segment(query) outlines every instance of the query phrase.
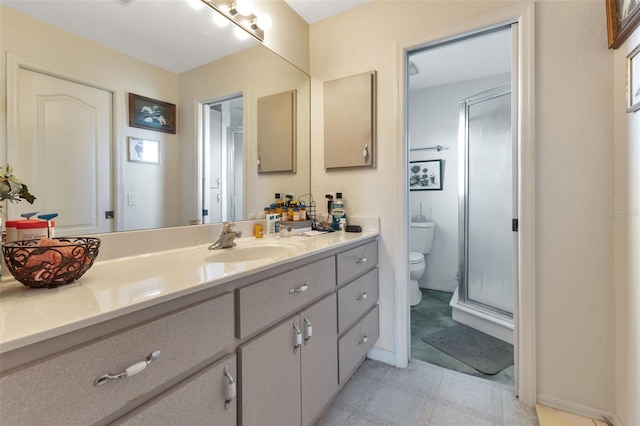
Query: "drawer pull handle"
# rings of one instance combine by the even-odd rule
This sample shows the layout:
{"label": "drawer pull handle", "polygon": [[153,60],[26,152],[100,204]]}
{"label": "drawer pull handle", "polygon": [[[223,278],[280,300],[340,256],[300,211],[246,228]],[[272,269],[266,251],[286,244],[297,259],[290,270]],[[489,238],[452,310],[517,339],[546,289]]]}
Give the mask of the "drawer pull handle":
{"label": "drawer pull handle", "polygon": [[354,263],[358,264],[362,264],[366,263],[367,259],[366,257],[362,257],[355,261],[357,262]]}
{"label": "drawer pull handle", "polygon": [[358,342],[358,346],[359,345],[366,343],[367,343],[368,339],[367,335],[363,335],[365,336]]}
{"label": "drawer pull handle", "polygon": [[124,371],[120,373],[116,374],[105,374],[101,375],[94,380],[94,386],[100,386],[105,384],[111,380],[118,379],[122,379],[130,377],[136,375],[144,370],[154,361],[160,356],[160,351],[156,350],[148,356],[146,360],[137,363],[131,366]]}
{"label": "drawer pull handle", "polygon": [[307,291],[309,288],[309,287],[308,283],[304,283],[303,285],[297,288],[293,288],[289,289],[289,294],[293,294],[300,293]]}
{"label": "drawer pull handle", "polygon": [[226,364],[224,370],[224,375],[228,380],[226,391],[226,397],[224,407],[224,411],[228,410],[229,406],[236,396],[236,382],[233,377],[230,373]]}
{"label": "drawer pull handle", "polygon": [[367,299],[367,297],[368,297],[366,292],[363,292],[361,295],[356,298],[357,301],[361,301]]}
{"label": "drawer pull handle", "polygon": [[302,334],[300,329],[296,324],[294,320],[293,324],[293,328],[295,329],[296,334],[295,336],[296,342],[293,348],[294,355],[295,354],[296,354],[299,347],[301,346],[302,342]]}
{"label": "drawer pull handle", "polygon": [[304,341],[304,345],[307,345],[307,343],[310,339],[312,336],[312,326],[306,315],[304,316],[304,320],[306,328],[306,335]]}

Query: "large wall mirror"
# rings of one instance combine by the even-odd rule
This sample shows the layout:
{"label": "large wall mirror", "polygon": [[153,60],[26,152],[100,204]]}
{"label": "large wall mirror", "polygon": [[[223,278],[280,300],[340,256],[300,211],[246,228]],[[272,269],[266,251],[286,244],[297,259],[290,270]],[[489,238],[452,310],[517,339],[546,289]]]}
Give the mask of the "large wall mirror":
{"label": "large wall mirror", "polygon": [[[309,76],[250,37],[239,41],[231,25],[221,30],[214,22],[215,12],[207,8],[193,9],[187,0],[166,1],[118,0],[88,1],[3,1],[0,7],[1,87],[3,100],[0,112],[7,125],[0,135],[3,149],[0,164],[8,162],[37,198],[33,206],[25,202],[7,205],[7,219],[17,218],[24,212],[58,213],[56,235],[72,235],[144,229],[257,218],[272,201],[274,193],[302,195],[310,191],[310,81]],[[295,92],[295,170],[260,174],[258,166],[258,99],[287,91]],[[132,93],[148,100],[135,114],[150,126],[130,126],[129,97]],[[167,124],[167,104],[176,106],[176,122]]]}

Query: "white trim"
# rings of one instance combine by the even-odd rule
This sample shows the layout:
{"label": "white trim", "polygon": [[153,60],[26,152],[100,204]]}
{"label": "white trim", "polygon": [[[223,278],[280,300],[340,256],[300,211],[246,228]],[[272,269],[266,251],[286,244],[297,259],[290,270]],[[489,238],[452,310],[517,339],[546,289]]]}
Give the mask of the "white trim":
{"label": "white trim", "polygon": [[[534,58],[535,53],[534,38],[534,2],[520,4],[432,32],[422,34],[397,42],[398,67],[396,76],[397,82],[398,140],[403,141],[398,172],[398,205],[402,214],[398,214],[397,231],[398,239],[395,259],[396,269],[395,278],[397,283],[408,283],[408,268],[401,267],[408,263],[408,189],[404,178],[407,173],[407,150],[405,113],[406,105],[405,57],[407,52],[433,43],[445,41],[486,29],[517,23],[519,28],[518,46],[519,56],[518,116],[519,144],[519,210],[520,234],[518,249],[519,259],[518,282],[518,303],[514,334],[517,344],[516,373],[517,381],[515,390],[521,402],[529,407],[536,404],[535,289],[535,173],[534,126],[535,97]],[[405,367],[409,358],[409,318],[408,285],[395,285],[395,328],[396,366]]]}
{"label": "white trim", "polygon": [[390,365],[394,365],[395,360],[396,356],[394,352],[389,351],[376,347],[372,347],[367,354],[367,358],[385,363]]}
{"label": "white trim", "polygon": [[592,419],[609,422],[617,426],[622,424],[616,414],[612,412],[601,411],[593,407],[566,401],[553,397],[542,394],[538,394],[537,399],[539,404],[559,410],[585,417]]}

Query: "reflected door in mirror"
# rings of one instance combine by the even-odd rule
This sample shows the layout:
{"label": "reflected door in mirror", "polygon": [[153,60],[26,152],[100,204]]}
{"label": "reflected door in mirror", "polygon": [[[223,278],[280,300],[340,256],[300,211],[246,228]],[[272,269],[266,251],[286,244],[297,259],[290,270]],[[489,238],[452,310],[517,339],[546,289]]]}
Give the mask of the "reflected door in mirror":
{"label": "reflected door in mirror", "polygon": [[7,160],[37,198],[33,205],[22,203],[9,206],[9,214],[12,219],[24,212],[58,213],[56,220],[56,236],[79,235],[112,231],[112,220],[106,218],[105,212],[112,211],[111,172],[112,93],[104,90],[23,68],[19,68],[17,75],[17,138],[21,143],[9,143]]}

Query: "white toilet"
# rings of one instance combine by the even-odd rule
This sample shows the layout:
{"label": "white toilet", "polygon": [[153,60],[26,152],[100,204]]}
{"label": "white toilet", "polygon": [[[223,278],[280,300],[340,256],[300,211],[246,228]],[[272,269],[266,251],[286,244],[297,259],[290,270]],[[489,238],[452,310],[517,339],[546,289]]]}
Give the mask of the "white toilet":
{"label": "white toilet", "polygon": [[432,222],[411,222],[409,235],[410,245],[409,267],[410,277],[409,289],[410,305],[413,306],[419,304],[422,298],[422,294],[419,288],[418,281],[425,272],[425,259],[424,255],[429,254],[433,245],[435,229],[435,224]]}

